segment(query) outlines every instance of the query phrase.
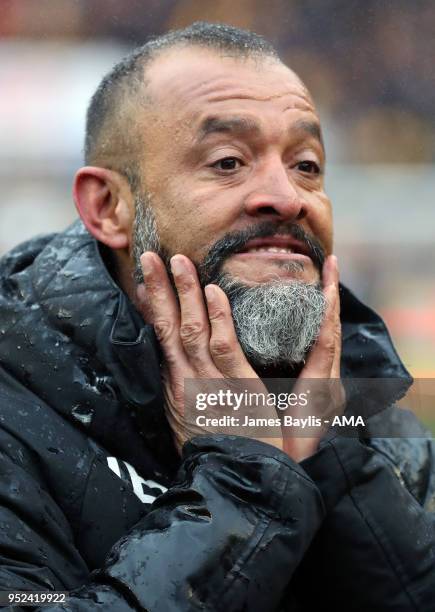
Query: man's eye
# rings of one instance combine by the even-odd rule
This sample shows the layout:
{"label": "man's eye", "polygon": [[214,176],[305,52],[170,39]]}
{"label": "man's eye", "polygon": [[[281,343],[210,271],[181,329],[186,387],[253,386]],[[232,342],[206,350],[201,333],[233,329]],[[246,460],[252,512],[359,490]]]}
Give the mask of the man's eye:
{"label": "man's eye", "polygon": [[242,164],[238,158],[234,157],[225,157],[212,164],[212,167],[222,171],[230,171],[238,169]]}
{"label": "man's eye", "polygon": [[306,160],[298,163],[297,166],[299,170],[305,173],[314,174],[320,174],[320,169],[319,165],[315,162],[313,161]]}

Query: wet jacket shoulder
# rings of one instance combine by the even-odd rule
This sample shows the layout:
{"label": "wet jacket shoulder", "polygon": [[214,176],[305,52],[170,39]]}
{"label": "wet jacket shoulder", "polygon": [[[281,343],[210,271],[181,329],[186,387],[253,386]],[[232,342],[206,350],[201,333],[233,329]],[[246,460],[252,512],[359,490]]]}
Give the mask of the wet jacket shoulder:
{"label": "wet jacket shoulder", "polygon": [[[323,600],[339,610],[435,610],[435,569],[433,500],[435,455],[432,442],[412,415],[405,417],[392,406],[398,397],[383,397],[385,419],[397,419],[406,433],[411,422],[419,431],[418,439],[326,439],[317,453],[299,465],[275,448],[257,441],[228,436],[198,437],[185,444],[181,460],[176,454],[164,414],[160,378],[160,352],[154,335],[113,281],[102,260],[98,246],[78,221],[62,234],[36,239],[13,250],[0,263],[0,591],[53,589],[72,592],[68,603],[54,609],[83,610],[222,610],[229,611],[318,610],[309,576],[322,576]],[[403,378],[403,393],[410,382],[380,319],[342,287],[343,321],[343,367],[346,376]],[[338,574],[342,587],[335,589]]]}

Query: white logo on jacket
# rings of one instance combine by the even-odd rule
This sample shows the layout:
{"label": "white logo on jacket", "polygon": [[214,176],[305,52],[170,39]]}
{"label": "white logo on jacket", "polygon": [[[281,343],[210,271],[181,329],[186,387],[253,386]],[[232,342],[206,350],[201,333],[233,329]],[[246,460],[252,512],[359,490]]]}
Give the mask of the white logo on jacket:
{"label": "white logo on jacket", "polygon": [[[152,504],[159,494],[166,492],[167,488],[155,481],[150,479],[147,480],[143,478],[136,472],[135,468],[125,461],[120,460],[115,457],[107,457],[108,466],[118,477],[128,482],[132,485],[134,493],[135,493],[142,503]],[[157,489],[161,491],[156,495],[153,489]]]}

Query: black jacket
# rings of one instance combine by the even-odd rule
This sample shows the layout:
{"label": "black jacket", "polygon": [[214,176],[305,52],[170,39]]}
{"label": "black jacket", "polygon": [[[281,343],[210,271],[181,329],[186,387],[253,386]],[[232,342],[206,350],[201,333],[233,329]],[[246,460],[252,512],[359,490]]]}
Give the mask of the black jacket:
{"label": "black jacket", "polygon": [[[163,412],[159,350],[152,328],[146,325],[108,273],[95,241],[78,221],[63,233],[32,240],[11,251],[0,264],[0,591],[27,590],[73,590],[68,604],[53,610],[110,610],[263,612],[278,610],[305,611],[328,607],[335,611],[435,612],[435,455],[433,441],[423,436],[412,414],[390,407],[398,397],[384,396],[384,417],[418,433],[419,439],[356,439],[330,436],[315,455],[298,464],[279,450],[255,440],[226,436],[197,437],[184,446],[182,460],[177,457]],[[410,382],[380,318],[342,287],[343,376],[401,378],[403,394]]]}

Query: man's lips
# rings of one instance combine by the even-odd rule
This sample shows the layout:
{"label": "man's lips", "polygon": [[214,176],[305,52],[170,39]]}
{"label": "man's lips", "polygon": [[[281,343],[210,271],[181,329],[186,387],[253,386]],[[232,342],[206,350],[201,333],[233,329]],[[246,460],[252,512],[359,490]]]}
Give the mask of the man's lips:
{"label": "man's lips", "polygon": [[297,240],[289,235],[276,235],[271,237],[257,238],[249,241],[235,254],[240,255],[256,255],[282,257],[287,257],[296,258],[293,256],[301,256],[310,258],[310,250],[308,246],[302,242]]}

